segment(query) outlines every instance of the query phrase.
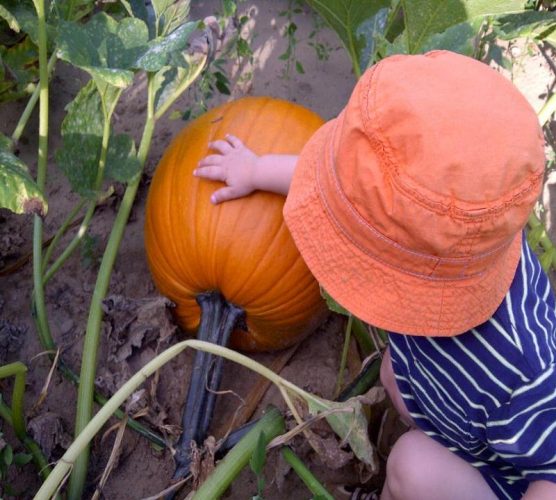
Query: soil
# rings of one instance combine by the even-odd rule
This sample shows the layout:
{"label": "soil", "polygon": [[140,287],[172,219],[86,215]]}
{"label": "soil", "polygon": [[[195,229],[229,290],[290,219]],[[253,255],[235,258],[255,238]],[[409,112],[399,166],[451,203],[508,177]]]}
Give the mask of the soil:
{"label": "soil", "polygon": [[[144,205],[150,179],[161,155],[171,139],[184,125],[183,120],[166,117],[158,123],[144,176],[117,259],[110,286],[99,356],[97,384],[106,393],[110,393],[165,346],[184,338],[174,326],[163,299],[156,293],[146,262],[143,243]],[[279,14],[288,3],[259,0],[240,4],[248,14],[254,57],[254,65],[228,65],[232,80],[232,96],[217,95],[208,102],[210,106],[244,95],[268,95],[299,102],[329,119],[337,115],[347,101],[355,81],[348,58],[334,33],[325,28],[318,28],[319,41],[328,46],[328,60],[320,60],[308,42],[316,20],[308,10],[295,14],[297,44],[295,56],[303,65],[304,74],[292,68],[287,75],[285,62],[279,58],[288,45],[282,31],[287,20]],[[52,462],[59,458],[72,439],[77,389],[54,370],[45,400],[36,405],[52,364],[39,345],[31,313],[32,269],[30,261],[14,272],[0,277],[0,364],[21,359],[29,368],[25,403],[28,426]],[[90,241],[84,250],[75,254],[47,286],[46,299],[52,333],[66,363],[78,373],[88,308],[102,252],[124,189],[118,185],[114,195],[97,212],[90,230]],[[112,472],[101,491],[101,496],[113,500],[152,497],[169,486],[174,467],[171,450],[158,451],[134,432],[126,429]],[[325,324],[299,345],[280,374],[304,389],[332,399],[342,350],[344,320],[332,314]],[[52,82],[48,182],[49,213],[45,219],[45,237],[51,237],[78,200],[54,162],[54,153],[60,144],[59,127],[66,106],[84,82],[84,74],[60,62]],[[148,381],[130,413],[141,411],[143,420],[171,438],[179,428],[193,353],[185,352],[162,369],[155,381]],[[508,73],[538,111],[555,84],[552,54],[522,43],[508,52],[514,64]],[[259,378],[247,370],[227,361],[212,428],[213,433],[229,430],[233,416]],[[340,450],[331,458],[319,457],[301,438],[292,444],[300,456],[337,499],[342,497],[339,486],[359,483],[365,476],[353,459],[333,470],[330,461],[342,462]],[[0,211],[0,271],[29,254],[32,247],[32,218]],[[270,452],[266,469],[265,499],[310,498],[310,492],[286,466],[277,453]],[[140,81],[123,98],[117,112],[115,128],[139,138],[146,108]],[[113,420],[94,440],[86,499],[92,495],[109,459],[116,433]],[[375,442],[381,420],[388,421],[383,433],[388,438],[379,446],[383,457],[402,428],[385,401],[373,408],[370,431]],[[31,497],[41,483],[32,464],[12,471],[9,481],[23,499]],[[38,122],[36,111],[20,143],[20,157],[33,169],[36,163]],[[246,469],[226,494],[227,498],[248,498],[257,494],[256,477]],[[543,199],[545,220],[553,236],[556,230],[553,191],[556,179],[549,174]],[[24,106],[20,102],[3,105],[0,131],[10,135]],[[217,11],[220,0],[192,2],[191,18],[200,19]],[[271,403],[282,409],[286,408],[277,390],[270,387],[257,407],[256,416]],[[348,378],[356,373],[361,363],[355,349],[351,349]],[[268,365],[283,353],[255,354],[253,358]],[[187,94],[174,108],[183,112],[192,105],[193,96]],[[2,428],[5,439],[15,445],[16,441],[7,425]],[[3,381],[2,394],[11,394],[11,382]],[[379,485],[384,468],[371,481]],[[321,430],[319,435],[325,444],[330,436]]]}

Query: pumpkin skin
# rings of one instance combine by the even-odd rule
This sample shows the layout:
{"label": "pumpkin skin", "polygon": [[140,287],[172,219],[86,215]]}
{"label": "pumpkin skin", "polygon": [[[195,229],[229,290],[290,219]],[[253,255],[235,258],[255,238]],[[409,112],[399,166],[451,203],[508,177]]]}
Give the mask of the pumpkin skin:
{"label": "pumpkin skin", "polygon": [[245,145],[257,154],[298,154],[306,142],[323,122],[319,116],[301,106],[282,100],[265,97],[247,97],[218,107],[204,114],[185,127],[170,144],[157,167],[149,190],[146,208],[145,241],[148,263],[155,283],[160,292],[174,302],[176,320],[185,331],[192,332],[199,326],[200,309],[194,298],[200,293],[217,289],[227,301],[241,307],[246,313],[246,331],[235,330],[231,338],[232,347],[249,351],[266,351],[284,348],[299,341],[314,330],[326,315],[326,308],[317,283],[300,256],[283,220],[282,210],[285,199],[282,195],[258,191],[246,197],[214,205],[210,201],[210,196],[222,183],[194,177],[192,173],[201,159],[209,153],[208,142],[224,138],[229,133],[241,139]]}

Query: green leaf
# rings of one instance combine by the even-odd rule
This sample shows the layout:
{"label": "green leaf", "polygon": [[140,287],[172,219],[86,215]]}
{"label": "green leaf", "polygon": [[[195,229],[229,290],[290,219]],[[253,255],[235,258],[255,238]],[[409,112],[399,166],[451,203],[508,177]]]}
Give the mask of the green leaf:
{"label": "green leaf", "polygon": [[544,233],[544,228],[542,224],[538,224],[540,225],[534,227],[528,231],[527,236],[527,241],[530,246],[533,250],[536,250],[540,242],[540,240]]}
{"label": "green leaf", "polygon": [[365,50],[368,42],[364,34],[368,31],[368,27],[362,26],[367,21],[377,14],[381,9],[390,7],[390,0],[307,0],[310,6],[319,13],[337,34],[348,51],[354,64],[358,68],[362,68],[362,55]]}
{"label": "green leaf", "polygon": [[476,38],[481,30],[482,21],[475,20],[474,22],[465,22],[452,26],[441,33],[436,33],[429,37],[420,50],[421,53],[437,49],[448,50],[472,57],[474,55]]}
{"label": "green leaf", "polygon": [[332,311],[343,315],[350,316],[351,314],[350,312],[340,305],[321,287],[320,289],[321,295],[324,298],[328,308]]}
{"label": "green leaf", "polygon": [[361,50],[360,59],[361,68],[366,68],[375,63],[376,62],[377,42],[378,38],[384,35],[387,25],[389,10],[387,7],[379,10],[376,14],[369,18],[359,25],[356,32],[357,36],[362,38],[365,42]]}
{"label": "green leaf", "polygon": [[0,18],[2,18],[7,22],[9,27],[15,32],[19,32],[21,28],[15,16],[5,7],[1,5],[0,6]]}
{"label": "green leaf", "polygon": [[120,134],[120,135],[112,136],[110,140],[107,156],[105,172],[105,178],[114,180],[120,182],[129,182],[141,171],[141,164],[136,155],[136,150],[134,141],[128,134]]}
{"label": "green leaf", "polygon": [[497,18],[493,24],[493,28],[497,37],[506,40],[510,40],[523,37],[529,37],[541,40],[553,33],[556,28],[556,12],[538,11],[529,11],[524,13],[502,16]]}
{"label": "green leaf", "polygon": [[33,458],[34,457],[30,454],[24,453],[18,453],[14,455],[13,462],[16,466],[23,466],[29,463]]}
{"label": "green leaf", "polygon": [[29,213],[34,213],[43,216],[46,214],[48,206],[41,191],[28,173],[27,166],[9,150],[9,145],[10,141],[4,136],[0,136],[0,207],[8,209],[18,214]]}
{"label": "green leaf", "polygon": [[236,14],[237,6],[234,0],[222,0],[222,16],[225,17],[231,17]]}
{"label": "green leaf", "polygon": [[106,14],[102,13],[96,15],[84,26],[69,22],[63,22],[60,27],[58,57],[88,72],[92,77],[108,84],[123,88],[131,84],[136,63],[148,50],[148,29],[144,22],[135,18],[125,18],[119,22]]}
{"label": "green leaf", "polygon": [[325,417],[329,424],[342,441],[347,442],[358,459],[374,468],[376,466],[373,447],[369,440],[368,431],[368,423],[363,412],[361,402],[355,398],[351,398],[344,402],[340,403],[330,401],[322,399],[307,399],[309,410],[312,415],[316,415],[323,411],[333,409],[337,411],[328,415]]}
{"label": "green leaf", "polygon": [[[56,159],[58,166],[67,177],[74,191],[85,197],[94,197],[97,181],[104,123],[105,118],[102,109],[102,102],[94,82],[92,81],[83,87],[75,98],[67,107],[67,113],[61,127],[63,142],[63,146],[56,153]],[[111,136],[109,140],[104,179],[111,179],[123,182],[128,182],[139,172],[139,162],[136,157],[134,141],[127,135]],[[109,95],[107,100],[113,100],[115,96]]]}
{"label": "green leaf", "polygon": [[304,68],[301,62],[300,61],[296,61],[295,64],[296,71],[301,74],[304,74],[305,72]]}
{"label": "green leaf", "polygon": [[155,16],[157,20],[156,23],[158,27],[158,35],[163,35],[171,33],[184,23],[188,17],[190,4],[189,0],[153,0],[152,3]]}
{"label": "green leaf", "polygon": [[198,59],[193,59],[188,56],[182,58],[184,66],[178,67],[166,67],[157,72],[155,76],[154,86],[155,92],[155,110],[159,110],[168,100],[172,98],[178,90],[189,86],[194,80],[194,78],[201,66],[204,66],[205,62],[204,58]]}
{"label": "green leaf", "polygon": [[262,474],[264,467],[266,456],[266,435],[262,429],[258,437],[257,443],[254,449],[249,463],[252,470],[256,475]]}
{"label": "green leaf", "polygon": [[408,53],[419,53],[427,40],[434,34],[443,32],[452,26],[468,21],[489,16],[520,12],[524,11],[524,0],[401,0],[405,19],[406,48]]}
{"label": "green leaf", "polygon": [[136,66],[150,72],[155,72],[168,65],[169,59],[172,53],[178,52],[184,50],[191,35],[198,27],[199,22],[188,22],[178,28],[169,35],[155,39],[150,42],[147,51],[136,61]]}
{"label": "green leaf", "polygon": [[25,37],[21,42],[10,47],[0,46],[0,79],[3,83],[0,89],[0,102],[15,100],[25,96],[31,94],[33,90],[33,84],[37,82],[39,78],[38,55],[37,49],[29,37]]}
{"label": "green leaf", "polygon": [[2,456],[4,463],[8,466],[12,465],[13,459],[13,450],[11,446],[7,444],[2,451]]}

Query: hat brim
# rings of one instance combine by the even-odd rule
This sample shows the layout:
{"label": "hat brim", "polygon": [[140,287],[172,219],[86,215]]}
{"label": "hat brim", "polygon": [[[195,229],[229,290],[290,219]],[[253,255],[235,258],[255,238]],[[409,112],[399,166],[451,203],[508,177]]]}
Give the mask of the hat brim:
{"label": "hat brim", "polygon": [[376,326],[396,333],[427,336],[453,336],[464,332],[486,321],[500,305],[512,282],[521,253],[521,232],[518,233],[507,249],[492,266],[480,275],[464,279],[444,280],[429,279],[408,274],[387,265],[388,255],[383,255],[380,261],[366,254],[346,236],[330,219],[317,188],[317,169],[322,167],[327,146],[333,139],[334,120],[330,120],[318,130],[303,149],[298,162],[284,209],[285,220],[298,249],[310,270],[323,288],[342,306],[361,319]]}

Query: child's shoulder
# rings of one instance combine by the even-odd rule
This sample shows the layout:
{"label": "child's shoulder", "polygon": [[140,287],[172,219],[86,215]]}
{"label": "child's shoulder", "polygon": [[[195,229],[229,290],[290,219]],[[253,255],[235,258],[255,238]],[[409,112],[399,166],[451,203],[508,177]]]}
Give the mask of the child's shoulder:
{"label": "child's shoulder", "polygon": [[544,371],[548,365],[556,363],[556,311],[554,293],[547,275],[543,270],[537,257],[527,243],[524,236],[521,256],[512,285],[502,303],[485,326],[481,325],[483,330],[488,330],[491,324],[502,334],[491,339],[496,347],[507,343],[509,348],[513,347],[514,355],[508,360],[519,365],[533,377],[538,373]]}

